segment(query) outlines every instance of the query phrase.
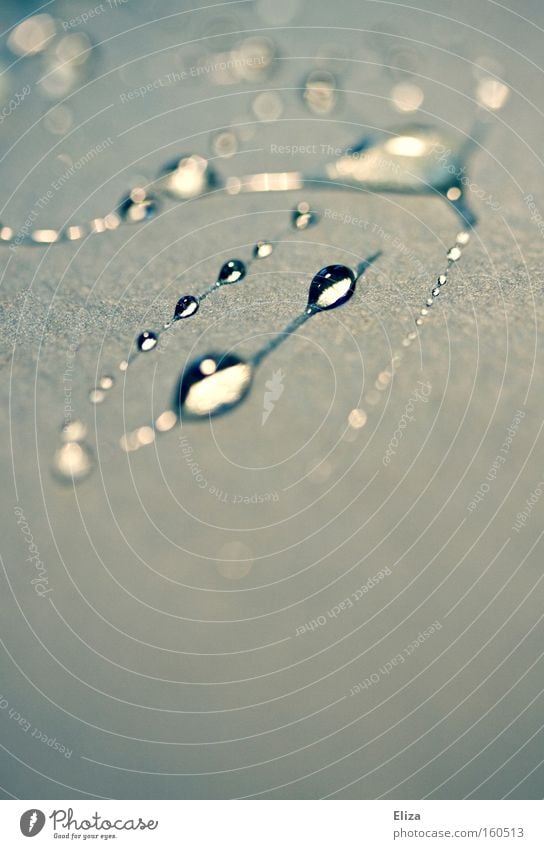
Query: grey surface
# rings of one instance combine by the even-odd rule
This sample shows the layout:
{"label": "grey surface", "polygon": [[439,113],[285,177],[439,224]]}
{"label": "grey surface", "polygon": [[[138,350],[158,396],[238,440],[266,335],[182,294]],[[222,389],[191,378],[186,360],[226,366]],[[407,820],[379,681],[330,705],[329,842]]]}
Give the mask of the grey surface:
{"label": "grey surface", "polygon": [[[76,159],[109,135],[115,143],[75,176],[43,213],[44,226],[104,214],[139,176],[150,178],[176,151],[210,152],[210,134],[232,123],[251,128],[236,157],[218,162],[223,173],[314,166],[320,157],[277,157],[271,144],[349,144],[372,128],[410,120],[395,112],[387,95],[408,66],[426,96],[417,117],[468,134],[475,118],[475,67],[491,62],[512,93],[471,162],[472,179],[500,203],[497,211],[475,198],[481,224],[416,343],[401,349],[458,226],[439,199],[378,196],[318,189],[291,196],[210,197],[188,205],[169,206],[152,222],[82,243],[0,253],[2,284],[2,673],[1,695],[28,723],[73,751],[66,759],[0,710],[0,760],[4,795],[26,798],[229,798],[351,798],[540,798],[542,794],[542,499],[518,534],[512,524],[544,476],[542,461],[542,234],[522,198],[530,191],[542,210],[542,10],[539,3],[431,2],[422,8],[383,2],[301,3],[287,25],[265,21],[281,4],[242,3],[151,22],[183,8],[179,3],[131,4],[95,18],[91,32],[100,45],[94,82],[69,99],[77,129],[64,139],[47,133],[39,122],[44,103],[34,97],[1,126],[4,151],[2,221],[18,222],[63,168],[59,152]],[[303,309],[309,280],[322,265],[336,261],[353,265],[381,248],[384,253],[359,283],[355,299],[338,311],[317,316],[263,363],[248,401],[225,418],[183,428],[207,486],[196,486],[175,430],[132,456],[118,450],[119,436],[164,409],[186,359],[210,349],[250,353]],[[269,29],[282,57],[266,87],[280,89],[285,109],[278,123],[259,123],[249,108],[260,83],[214,86],[206,78],[161,89],[124,106],[120,94],[237,40],[231,32]],[[162,323],[180,294],[204,289],[227,257],[247,258],[256,239],[280,235],[283,243],[240,284],[216,293],[193,320],[176,328],[164,352],[139,361],[102,406],[92,410],[86,396],[97,375],[113,371],[139,330]],[[90,425],[98,463],[94,474],[76,488],[60,486],[50,472],[63,414],[63,374],[75,342],[73,407]],[[334,65],[344,92],[337,111],[323,119],[309,114],[297,89],[323,46],[342,59]],[[368,230],[327,218],[305,234],[284,231],[290,208],[303,196],[317,208],[365,218]],[[39,599],[30,584],[33,568],[13,512],[22,508],[47,571],[51,594]],[[419,380],[432,385],[387,469],[381,460]],[[484,499],[473,512],[467,508],[492,467],[518,409],[526,414]],[[388,675],[378,671],[437,619],[443,627]],[[392,573],[337,618],[326,613],[386,566]],[[261,426],[265,382],[282,368],[285,389],[265,426]],[[377,394],[373,382],[397,349],[404,355],[390,388]],[[355,431],[346,422],[354,407],[367,411],[367,426]],[[235,497],[277,492],[277,502],[235,503]],[[37,69],[25,65],[10,70],[12,88]],[[321,615],[327,624],[300,637],[296,628]],[[351,687],[374,674],[380,681],[351,697]],[[57,4],[54,11],[63,19],[76,4]]]}

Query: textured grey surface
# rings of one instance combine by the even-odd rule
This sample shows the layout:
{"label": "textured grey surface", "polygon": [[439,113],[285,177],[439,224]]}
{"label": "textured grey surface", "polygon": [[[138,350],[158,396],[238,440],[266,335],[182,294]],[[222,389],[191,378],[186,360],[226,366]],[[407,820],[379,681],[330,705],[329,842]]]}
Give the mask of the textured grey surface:
{"label": "textured grey surface", "polygon": [[[69,100],[75,128],[66,138],[47,134],[40,97],[31,98],[3,123],[3,221],[19,223],[66,166],[59,153],[76,160],[109,136],[114,142],[58,191],[36,225],[61,224],[105,213],[137,178],[150,178],[176,152],[210,152],[210,136],[233,123],[244,134],[238,155],[217,164],[223,174],[314,166],[323,156],[280,157],[272,144],[348,145],[372,128],[402,123],[388,93],[409,71],[426,96],[417,116],[464,135],[474,123],[476,77],[489,65],[512,89],[471,162],[471,178],[499,207],[472,199],[482,222],[416,342],[401,348],[458,228],[450,210],[439,200],[316,189],[295,195],[215,196],[165,210],[149,223],[80,243],[0,253],[2,276],[2,636],[1,783],[6,797],[57,798],[341,797],[346,798],[538,798],[542,796],[542,500],[537,499],[519,533],[512,526],[542,479],[542,232],[523,199],[530,192],[542,210],[542,9],[536,1],[512,4],[428,1],[427,8],[384,2],[303,3],[282,22],[283,3],[242,3],[182,14],[184,4],[131,2],[86,24],[99,46],[93,81]],[[243,406],[221,419],[176,430],[133,455],[119,451],[118,437],[164,410],[186,359],[210,349],[251,353],[303,309],[309,280],[322,265],[335,261],[353,265],[379,250],[383,252],[343,309],[315,317],[265,361]],[[112,372],[141,328],[161,325],[181,293],[202,291],[228,257],[248,258],[255,240],[282,237],[272,257],[252,266],[248,279],[211,297],[193,320],[176,327],[164,351],[139,360],[100,407],[92,409],[86,397],[97,375]],[[202,75],[122,104],[121,94],[234,44],[243,34],[266,30],[279,49],[275,73],[268,81],[219,87]],[[76,488],[60,486],[50,473],[65,401],[63,378],[76,344],[71,405],[90,424],[96,472]],[[300,83],[326,48],[343,92],[337,111],[324,118],[309,114],[300,97]],[[40,599],[32,587],[33,570],[14,506],[23,511],[47,572],[50,594]],[[430,385],[387,468],[381,460],[420,380]],[[289,210],[303,196],[324,214],[318,226],[303,233],[286,232]],[[262,87],[279,90],[284,110],[277,122],[258,122],[249,105]],[[266,381],[281,368],[284,390],[265,426],[261,425]],[[332,608],[384,568],[392,573],[336,617]],[[403,355],[390,387],[377,393],[373,383],[397,350]],[[490,471],[519,409],[525,414],[496,472]],[[38,75],[35,64],[10,69],[11,89]],[[442,626],[408,657],[406,647],[437,619]],[[367,424],[355,431],[346,420],[354,408],[366,410]],[[69,758],[39,740],[35,728],[69,748]],[[367,228],[331,219],[324,210],[365,219]],[[62,19],[73,16],[76,4],[56,3],[53,12]],[[326,623],[297,637],[297,627],[320,617]],[[469,505],[486,479],[490,489],[474,510]],[[352,688],[367,678],[373,685],[352,696]],[[202,470],[196,482],[188,458]]]}

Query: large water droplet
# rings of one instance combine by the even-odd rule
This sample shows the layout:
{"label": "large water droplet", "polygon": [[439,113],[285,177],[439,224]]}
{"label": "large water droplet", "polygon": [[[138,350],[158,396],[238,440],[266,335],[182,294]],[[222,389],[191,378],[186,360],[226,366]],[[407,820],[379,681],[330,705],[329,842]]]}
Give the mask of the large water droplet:
{"label": "large water droplet", "polygon": [[328,165],[326,169],[328,176],[344,184],[364,185],[375,190],[387,190],[424,192],[433,190],[446,191],[450,187],[458,185],[463,172],[463,145],[457,140],[450,137],[433,127],[416,125],[407,127],[391,135],[377,135],[364,140],[358,147]]}
{"label": "large water droplet", "polygon": [[246,267],[242,261],[235,259],[231,259],[225,263],[220,269],[217,282],[221,285],[237,282],[244,278],[246,274]]}
{"label": "large water droplet", "polygon": [[218,354],[210,353],[191,363],[182,374],[174,395],[174,408],[182,418],[201,418],[210,415],[219,415],[234,407],[244,399],[251,385],[253,370],[250,364],[233,354]]}
{"label": "large water droplet", "polygon": [[314,277],[310,285],[308,297],[307,313],[312,313],[323,310],[331,309],[344,303],[351,298],[354,293],[356,285],[356,278],[352,270],[343,265],[335,264],[321,269]]}
{"label": "large water droplet", "polygon": [[65,443],[55,452],[53,468],[56,475],[61,479],[68,482],[81,480],[89,475],[93,467],[93,457],[89,448],[84,444],[77,442],[71,441]]}
{"label": "large water droplet", "polygon": [[194,295],[185,295],[180,298],[177,303],[174,312],[174,320],[180,320],[194,315],[199,308],[199,301]]}
{"label": "large water droplet", "polygon": [[128,223],[138,223],[152,217],[158,211],[158,202],[154,195],[147,193],[145,189],[141,188],[134,188],[128,195],[121,200],[118,209],[119,214],[124,221]]}
{"label": "large water droplet", "polygon": [[183,200],[197,197],[216,186],[218,182],[216,175],[205,158],[195,153],[181,158],[169,164],[162,169],[160,177],[156,184],[158,188],[175,198]]}
{"label": "large water droplet", "polygon": [[140,334],[137,340],[137,345],[138,349],[142,352],[147,352],[153,349],[157,345],[158,339],[157,335],[152,331],[145,331]]}

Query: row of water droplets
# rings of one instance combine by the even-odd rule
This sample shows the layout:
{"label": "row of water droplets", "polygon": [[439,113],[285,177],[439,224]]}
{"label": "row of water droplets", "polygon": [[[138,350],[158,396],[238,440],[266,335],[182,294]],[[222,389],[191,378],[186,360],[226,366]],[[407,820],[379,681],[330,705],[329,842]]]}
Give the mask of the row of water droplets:
{"label": "row of water droplets", "polygon": [[[245,262],[238,259],[230,259],[221,266],[215,282],[197,295],[181,295],[175,306],[171,317],[160,330],[144,330],[137,337],[134,350],[117,366],[120,372],[125,373],[139,354],[149,353],[157,347],[161,334],[172,327],[177,322],[195,315],[203,301],[221,287],[243,281],[253,261],[268,258],[286,231],[285,227],[273,240],[260,240],[254,246],[251,259]],[[82,420],[76,419],[64,425],[61,430],[61,444],[55,453],[53,468],[58,478],[68,481],[77,481],[86,477],[93,469],[93,453],[87,441],[88,427]],[[318,216],[306,201],[301,201],[291,213],[291,228],[297,231],[304,231],[318,222]],[[110,374],[103,374],[89,392],[88,398],[92,405],[101,404],[115,384],[115,377]],[[135,431],[131,438],[123,437],[120,445],[127,451],[148,443],[153,430],[144,427]],[[174,426],[175,420],[167,412],[156,421],[157,431],[165,431]]]}

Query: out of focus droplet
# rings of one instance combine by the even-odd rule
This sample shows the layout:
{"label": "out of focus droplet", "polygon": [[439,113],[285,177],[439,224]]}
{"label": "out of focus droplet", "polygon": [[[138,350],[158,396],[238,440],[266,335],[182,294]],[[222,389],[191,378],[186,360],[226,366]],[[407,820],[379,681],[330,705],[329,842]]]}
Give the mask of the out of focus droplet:
{"label": "out of focus droplet", "polygon": [[335,106],[337,101],[337,85],[336,80],[333,74],[327,71],[313,71],[308,77],[305,83],[303,97],[309,109],[316,114],[327,114],[331,112]]}
{"label": "out of focus droplet", "polygon": [[242,542],[234,540],[225,544],[219,551],[219,558],[224,558],[217,565],[217,571],[223,577],[230,580],[238,580],[248,575],[252,568],[254,561],[254,557],[252,551]]}
{"label": "out of focus droplet", "polygon": [[398,84],[392,89],[391,96],[395,108],[400,112],[410,112],[417,111],[423,103],[424,95],[420,87],[410,82],[403,82]]}
{"label": "out of focus droplet", "polygon": [[7,40],[7,44],[10,50],[15,54],[19,56],[30,56],[44,51],[56,32],[55,20],[49,14],[39,14],[28,18],[16,26],[10,34]]}
{"label": "out of focus droplet", "polygon": [[238,141],[236,135],[231,131],[223,131],[216,135],[212,144],[213,150],[216,155],[222,158],[230,158],[238,151]]}
{"label": "out of focus droplet", "polygon": [[270,91],[263,91],[256,96],[252,103],[252,109],[257,119],[264,122],[278,120],[283,111],[283,103],[281,97],[276,92]]}
{"label": "out of focus droplet", "polygon": [[66,443],[69,442],[79,442],[86,438],[87,432],[87,427],[83,421],[77,419],[69,422],[62,427],[61,432],[61,440]]}
{"label": "out of focus droplet", "polygon": [[93,457],[89,448],[84,444],[72,441],[64,444],[57,450],[54,456],[54,463],[53,468],[56,475],[66,482],[83,480],[92,470],[93,466]]}
{"label": "out of focus droplet", "polygon": [[361,409],[353,409],[350,413],[348,417],[348,422],[351,428],[356,429],[363,428],[367,421],[367,415],[365,411]]}
{"label": "out of focus droplet", "polygon": [[53,134],[58,135],[64,135],[71,129],[73,122],[73,115],[70,109],[63,105],[59,105],[52,108],[44,117],[44,124],[47,130]]}
{"label": "out of focus droplet", "polygon": [[156,186],[176,199],[188,199],[197,197],[215,186],[217,181],[214,173],[206,159],[198,154],[192,154],[181,158],[163,168]]}
{"label": "out of focus droplet", "polygon": [[508,99],[510,91],[508,86],[497,79],[491,78],[485,78],[480,81],[477,87],[476,95],[479,103],[483,106],[493,110],[498,110],[502,108]]}

